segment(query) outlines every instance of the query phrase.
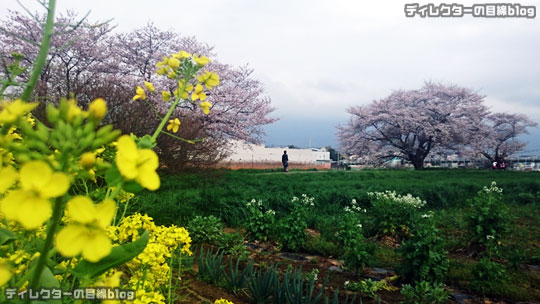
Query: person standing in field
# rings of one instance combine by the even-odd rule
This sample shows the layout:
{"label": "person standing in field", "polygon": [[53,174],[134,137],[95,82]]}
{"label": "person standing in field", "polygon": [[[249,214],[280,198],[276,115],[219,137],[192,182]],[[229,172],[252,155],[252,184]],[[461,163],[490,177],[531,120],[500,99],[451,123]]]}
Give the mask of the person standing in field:
{"label": "person standing in field", "polygon": [[288,158],[287,151],[284,151],[284,155],[283,153],[282,157],[283,171],[286,172],[288,171]]}

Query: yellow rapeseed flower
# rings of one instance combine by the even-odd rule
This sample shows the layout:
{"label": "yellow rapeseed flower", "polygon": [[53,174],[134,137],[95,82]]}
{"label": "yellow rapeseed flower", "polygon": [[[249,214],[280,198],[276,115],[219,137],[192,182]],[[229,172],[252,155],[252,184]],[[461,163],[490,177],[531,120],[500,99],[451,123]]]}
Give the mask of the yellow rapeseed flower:
{"label": "yellow rapeseed flower", "polygon": [[133,98],[133,100],[139,100],[137,99],[145,100],[146,98],[146,94],[143,88],[139,86],[137,86],[136,90],[136,94]]}
{"label": "yellow rapeseed flower", "polygon": [[[190,84],[188,84],[185,89],[181,97],[183,99],[187,99],[188,97],[189,92],[192,92],[194,88],[194,86]],[[178,83],[178,87],[175,89],[174,94],[177,98],[178,96],[180,91],[184,84],[185,80],[186,79],[181,79]]]}
{"label": "yellow rapeseed flower", "polygon": [[0,262],[0,286],[2,286],[4,285],[11,279],[12,275],[11,271],[8,264],[4,262]]}
{"label": "yellow rapeseed flower", "polygon": [[13,123],[17,118],[21,117],[28,112],[34,109],[37,105],[37,103],[26,103],[19,99],[13,101],[0,101],[0,123]]}
{"label": "yellow rapeseed flower", "polygon": [[92,152],[86,152],[81,156],[80,161],[80,163],[82,167],[88,169],[93,167],[96,161],[96,154]]}
{"label": "yellow rapeseed flower", "polygon": [[70,224],[62,229],[56,236],[56,247],[59,253],[67,257],[73,257],[82,253],[83,258],[91,262],[97,262],[110,253],[112,249],[111,240],[107,237],[106,229],[110,224],[114,216],[116,208],[116,203],[108,198],[99,204],[95,205],[90,198],[83,196],[76,196],[67,203],[67,211],[71,219]]}
{"label": "yellow rapeseed flower", "polygon": [[0,194],[2,194],[7,190],[16,182],[17,178],[17,174],[16,170],[12,167],[8,166],[9,167],[0,167]]}
{"label": "yellow rapeseed flower", "polygon": [[117,141],[117,147],[118,151],[115,160],[118,168],[122,176],[128,180],[135,180],[143,187],[153,191],[159,188],[160,184],[159,176],[155,171],[159,165],[158,157],[155,152],[149,149],[138,149],[135,143],[131,137],[127,135],[122,135]]}
{"label": "yellow rapeseed flower", "polygon": [[181,123],[179,119],[177,118],[169,120],[169,125],[167,126],[167,130],[170,131],[171,131],[172,129],[173,133],[177,133],[180,125]]}
{"label": "yellow rapeseed flower", "polygon": [[26,117],[27,122],[33,127],[35,126],[35,119],[30,115],[32,114],[28,114]]}
{"label": "yellow rapeseed flower", "polygon": [[125,217],[122,221],[120,225],[114,227],[117,227],[116,232],[117,237],[120,242],[130,241],[134,241],[139,238],[139,230],[147,230],[151,232],[155,230],[156,226],[152,218],[147,215],[141,215],[140,213],[136,213],[132,215]]}
{"label": "yellow rapeseed flower", "polygon": [[208,115],[210,111],[210,109],[212,106],[212,104],[210,102],[206,101],[200,103],[200,107],[203,109],[203,113],[206,115]]}
{"label": "yellow rapeseed flower", "polygon": [[146,291],[145,289],[141,288],[136,291],[136,298],[134,299],[132,303],[135,304],[165,304],[165,298],[162,294],[157,291]]}
{"label": "yellow rapeseed flower", "polygon": [[168,78],[171,79],[175,79],[177,77],[177,73],[173,70],[171,70],[167,75]]}
{"label": "yellow rapeseed flower", "polygon": [[176,59],[178,58],[170,57],[172,58],[169,58],[167,63],[169,67],[173,69],[177,69],[180,65],[180,60]]}
{"label": "yellow rapeseed flower", "polygon": [[219,75],[213,72],[210,72],[206,71],[206,72],[202,74],[198,77],[198,81],[204,84],[209,90],[218,85],[219,85],[220,82]]}
{"label": "yellow rapeseed flower", "polygon": [[234,303],[228,300],[221,298],[217,300],[215,300],[214,304],[234,304]]}
{"label": "yellow rapeseed flower", "polygon": [[51,205],[49,199],[60,196],[66,193],[70,186],[68,176],[60,172],[53,172],[47,163],[40,161],[32,161],[22,165],[19,173],[20,189],[13,190],[7,194],[1,202],[0,209],[4,214],[7,219],[14,220],[20,223],[25,229],[33,229],[42,225],[51,215]]}
{"label": "yellow rapeseed flower", "polygon": [[195,87],[195,89],[191,96],[192,101],[197,101],[195,100],[199,99],[203,102],[206,98],[207,97],[203,90],[203,87],[199,84],[198,83]]}
{"label": "yellow rapeseed flower", "polygon": [[193,57],[193,59],[197,65],[201,67],[207,65],[210,61],[210,59],[208,57],[204,56],[199,57],[197,54],[194,54]]}
{"label": "yellow rapeseed flower", "polygon": [[171,98],[171,93],[168,91],[162,91],[162,98],[165,102],[169,102]]}
{"label": "yellow rapeseed flower", "polygon": [[156,65],[156,67],[162,67],[167,65],[168,61],[169,58],[167,56],[163,56],[162,59],[162,61],[158,62]]}
{"label": "yellow rapeseed flower", "polygon": [[152,83],[145,81],[144,82],[145,86],[148,91],[153,92],[155,91],[155,89]]}
{"label": "yellow rapeseed flower", "polygon": [[[194,87],[193,85],[188,83],[187,86],[186,84],[185,92],[189,92],[193,91]],[[185,79],[180,79],[178,83],[178,87],[179,89],[183,87],[185,82]]]}
{"label": "yellow rapeseed flower", "polygon": [[96,99],[90,103],[88,110],[89,114],[93,117],[99,120],[100,120],[106,115],[107,109],[106,103],[104,99],[102,98],[98,98]]}
{"label": "yellow rapeseed flower", "polygon": [[81,115],[86,115],[86,111],[85,113],[77,104],[77,102],[75,99],[71,99],[67,101],[69,102],[68,103],[67,120],[68,122],[72,122],[75,118]]}
{"label": "yellow rapeseed flower", "polygon": [[161,67],[155,72],[159,75],[163,75],[167,74],[168,71],[167,68],[163,67]]}
{"label": "yellow rapeseed flower", "polygon": [[187,59],[191,57],[192,55],[189,53],[185,51],[179,51],[178,53],[174,54],[171,55],[174,57],[180,59]]}

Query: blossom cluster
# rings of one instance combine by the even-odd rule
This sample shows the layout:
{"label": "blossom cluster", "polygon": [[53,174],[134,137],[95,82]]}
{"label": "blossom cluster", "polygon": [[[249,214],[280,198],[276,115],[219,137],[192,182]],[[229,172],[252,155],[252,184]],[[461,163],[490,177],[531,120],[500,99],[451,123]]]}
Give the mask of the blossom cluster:
{"label": "blossom cluster", "polygon": [[150,235],[149,241],[143,252],[126,264],[131,274],[127,287],[137,290],[136,297],[144,303],[152,303],[150,302],[145,302],[149,296],[157,303],[163,302],[164,298],[159,292],[160,288],[168,282],[171,270],[169,263],[169,259],[174,255],[177,250],[181,253],[191,255],[190,247],[191,243],[191,239],[187,230],[183,227],[169,226],[157,226],[151,217],[136,213],[132,215],[124,218],[119,225],[109,229],[109,233],[113,239],[119,242],[134,241],[140,237],[139,231],[148,231]]}
{"label": "blossom cluster", "polygon": [[[136,303],[166,303],[160,289],[171,275],[170,258],[176,254],[191,254],[190,248],[191,240],[186,228],[173,226],[167,227],[155,225],[149,216],[137,214],[126,217],[117,226],[113,224],[117,207],[116,202],[128,202],[135,194],[125,191],[123,185],[132,183],[153,191],[160,187],[160,179],[156,171],[159,163],[156,152],[139,146],[137,137],[126,135],[119,137],[120,132],[113,130],[111,126],[98,127],[106,112],[106,102],[101,99],[94,100],[85,111],[79,107],[74,99],[61,100],[59,107],[48,106],[47,118],[52,127],[48,128],[31,118],[29,112],[37,105],[19,100],[0,102],[0,217],[1,221],[0,228],[10,238],[0,246],[0,252],[5,253],[0,260],[0,285],[15,284],[21,289],[32,288],[31,273],[37,265],[43,268],[50,268],[60,285],[67,288],[73,284],[130,288],[136,290]],[[136,257],[125,264],[127,275],[117,268],[111,268],[103,274],[91,279],[75,271],[80,263],[96,263],[110,255],[114,248],[137,240],[144,229],[150,232],[149,242]],[[50,256],[52,248],[57,264],[44,264],[42,257]],[[108,148],[115,151],[110,158],[102,155]],[[56,222],[60,224],[51,232],[46,226]],[[96,176],[106,181],[106,186],[99,186]],[[51,240],[49,247],[42,245],[47,239]]]}
{"label": "blossom cluster", "polygon": [[360,213],[361,212],[366,213],[367,211],[367,209],[363,208],[360,207],[357,202],[356,199],[352,199],[351,204],[351,206],[346,206],[344,209],[345,212],[352,213],[356,212]]}
{"label": "blossom cluster", "polygon": [[310,206],[310,207],[314,206],[314,202],[315,198],[314,197],[310,197],[306,194],[302,194],[301,197],[301,198],[294,196],[291,201],[293,203],[299,202],[302,205],[306,206]]}
{"label": "blossom cluster", "polygon": [[[108,109],[105,100],[98,98],[90,102],[86,110],[78,106],[74,98],[63,98],[57,103],[47,103],[44,118],[37,119],[31,113],[39,104],[27,101],[33,96],[37,78],[43,73],[43,63],[47,60],[49,45],[45,36],[19,100],[3,100],[7,87],[20,85],[13,80],[25,70],[11,65],[7,68],[0,95],[0,286],[12,286],[21,291],[33,290],[45,286],[59,286],[66,290],[78,287],[122,287],[136,290],[135,303],[166,303],[160,287],[172,278],[171,264],[175,255],[191,254],[189,233],[185,228],[156,226],[151,218],[138,214],[126,217],[117,215],[117,201],[128,201],[134,196],[128,192],[144,189],[157,190],[160,186],[160,178],[156,171],[159,165],[158,155],[152,150],[165,124],[181,99],[187,100],[183,93],[191,93],[190,102],[200,101],[199,105],[206,115],[213,105],[206,100],[208,91],[219,84],[219,76],[206,70],[199,72],[210,60],[206,57],[180,52],[164,59],[158,66],[158,74],[165,74],[178,83],[178,89],[174,92],[176,99],[152,136],[121,135],[121,131],[102,123]],[[42,33],[52,32],[55,26],[53,1],[45,5],[48,15]],[[134,100],[146,100],[146,93],[156,91],[152,83],[145,81],[144,88],[137,86]],[[180,124],[179,119],[173,119],[169,130],[176,132]],[[226,304],[231,303],[221,299],[215,302]],[[106,153],[107,149],[114,150],[113,155]],[[24,56],[19,54],[16,65]],[[122,220],[117,227],[116,219]]]}
{"label": "blossom cluster", "polygon": [[[205,69],[199,74],[200,70],[207,65],[211,61],[208,57],[195,54],[191,54],[185,51],[180,51],[169,56],[164,56],[162,60],[156,64],[157,69],[156,73],[161,76],[165,76],[169,79],[175,81],[177,85],[174,90],[161,90],[161,99],[166,103],[172,102],[170,109],[174,110],[180,101],[189,102],[193,104],[199,100],[199,106],[205,115],[208,115],[213,105],[207,100],[208,92],[219,84],[220,80],[218,75]],[[143,86],[137,86],[135,95],[132,100],[147,100],[147,93],[155,93],[156,91],[153,83],[145,81]],[[168,121],[167,131],[171,131],[176,134],[180,127],[181,123],[180,119],[176,118],[169,119],[171,112],[170,110],[165,119]]]}
{"label": "blossom cluster", "polygon": [[424,207],[427,203],[425,200],[421,200],[420,198],[412,196],[411,194],[404,195],[400,195],[393,191],[388,191],[383,192],[368,192],[368,197],[378,200],[387,200],[392,201],[396,203],[410,206],[414,208],[420,208]]}
{"label": "blossom cluster", "polygon": [[503,189],[498,187],[495,181],[493,181],[490,186],[491,187],[484,186],[482,190],[483,191],[487,193],[497,193],[501,194],[503,191]]}

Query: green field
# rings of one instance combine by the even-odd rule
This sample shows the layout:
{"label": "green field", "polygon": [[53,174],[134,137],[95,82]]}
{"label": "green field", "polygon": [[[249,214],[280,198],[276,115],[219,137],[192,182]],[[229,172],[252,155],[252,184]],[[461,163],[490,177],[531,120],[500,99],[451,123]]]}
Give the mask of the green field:
{"label": "green field", "polygon": [[404,194],[409,193],[428,201],[428,208],[444,210],[467,207],[466,201],[474,196],[482,187],[487,186],[493,181],[503,188],[506,202],[519,204],[536,203],[540,189],[540,172],[491,171],[473,170],[434,170],[414,171],[380,170],[350,171],[294,171],[286,173],[276,171],[242,170],[235,171],[223,170],[162,176],[162,185],[158,191],[142,193],[138,198],[138,202],[134,209],[150,214],[159,224],[175,224],[184,225],[195,215],[207,215],[211,214],[222,217],[229,225],[235,226],[239,224],[238,211],[228,207],[242,208],[250,199],[260,199],[268,203],[270,207],[278,211],[294,196],[305,194],[315,197],[317,206],[321,213],[330,214],[335,210],[340,210],[354,198],[361,204],[368,206],[367,192],[391,190]]}
{"label": "green field", "polygon": [[344,207],[349,205],[354,198],[361,207],[367,209],[364,234],[374,249],[368,267],[397,267],[401,259],[395,246],[389,246],[377,238],[378,232],[369,223],[371,203],[366,193],[378,191],[393,190],[400,194],[412,194],[428,202],[424,209],[433,211],[436,225],[444,239],[450,260],[450,268],[444,281],[448,286],[478,296],[483,295],[471,286],[473,265],[480,259],[468,251],[467,218],[470,210],[469,201],[485,186],[489,186],[494,180],[503,190],[504,203],[509,207],[511,218],[510,230],[501,241],[499,262],[507,268],[504,284],[484,291],[485,295],[513,301],[531,301],[540,299],[540,272],[526,268],[540,264],[540,172],[528,172],[465,170],[429,170],[417,171],[395,170],[333,171],[294,171],[286,173],[270,170],[262,171],[242,170],[236,171],[220,170],[162,176],[162,186],[157,192],[143,192],[129,208],[133,212],[149,213],[158,224],[173,224],[185,226],[197,215],[204,216],[215,215],[228,227],[241,228],[246,220],[246,203],[253,199],[262,200],[265,206],[276,211],[277,217],[286,217],[290,212],[291,197],[306,194],[315,198],[315,206],[307,219],[307,227],[321,233],[316,239],[308,237],[299,251],[327,257],[332,256],[337,257],[344,252],[334,244],[335,227],[341,220]]}

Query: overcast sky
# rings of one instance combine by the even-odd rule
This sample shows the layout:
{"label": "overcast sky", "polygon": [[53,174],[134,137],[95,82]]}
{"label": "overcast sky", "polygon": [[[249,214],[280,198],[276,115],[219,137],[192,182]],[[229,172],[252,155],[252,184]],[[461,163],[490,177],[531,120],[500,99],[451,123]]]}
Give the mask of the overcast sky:
{"label": "overcast sky", "polygon": [[[262,81],[268,95],[277,109],[273,115],[281,120],[267,127],[266,144],[308,146],[337,145],[335,126],[348,120],[347,108],[387,96],[395,89],[418,89],[427,80],[450,83],[471,88],[486,96],[486,101],[493,111],[522,112],[540,123],[540,19],[499,19],[474,18],[469,16],[461,18],[405,18],[403,4],[416,1],[389,0],[381,1],[333,0],[220,0],[194,1],[170,0],[96,0],[90,1],[58,0],[58,13],[70,9],[83,14],[91,9],[90,21],[113,19],[118,31],[129,31],[143,26],[150,21],[162,29],[170,29],[214,46],[220,62],[238,65],[248,64],[255,70],[254,77]],[[20,9],[15,0],[1,0],[0,17],[4,16],[8,9]],[[526,139],[530,141],[529,149],[540,149],[539,130],[535,129]],[[456,2],[467,6],[498,1],[467,1]],[[39,8],[33,0],[19,0],[32,10]],[[540,7],[540,1],[527,1],[520,4]]]}

